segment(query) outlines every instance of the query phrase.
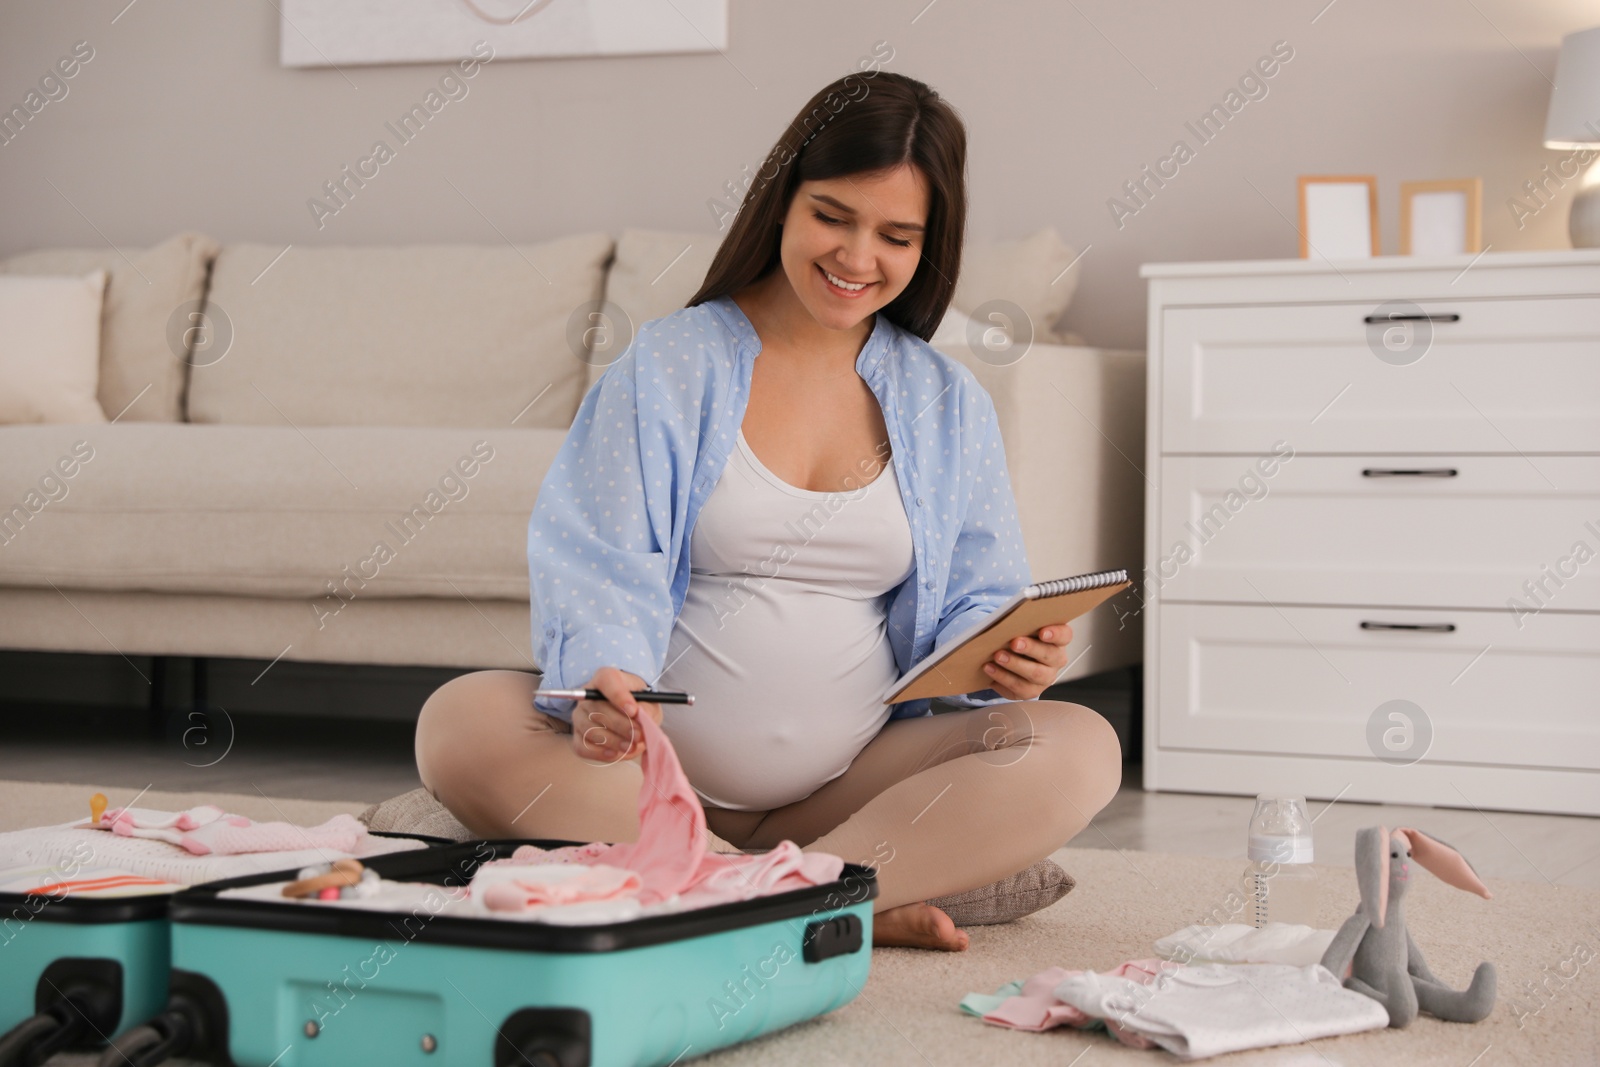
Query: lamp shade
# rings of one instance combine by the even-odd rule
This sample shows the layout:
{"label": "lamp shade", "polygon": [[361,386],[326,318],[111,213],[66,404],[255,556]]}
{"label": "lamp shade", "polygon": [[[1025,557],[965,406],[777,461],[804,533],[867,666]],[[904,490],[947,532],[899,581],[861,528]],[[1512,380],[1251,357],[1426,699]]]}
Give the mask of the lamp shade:
{"label": "lamp shade", "polygon": [[1556,87],[1551,96],[1544,139],[1545,147],[1555,149],[1577,148],[1600,143],[1600,26],[1565,35],[1562,39],[1556,74]]}

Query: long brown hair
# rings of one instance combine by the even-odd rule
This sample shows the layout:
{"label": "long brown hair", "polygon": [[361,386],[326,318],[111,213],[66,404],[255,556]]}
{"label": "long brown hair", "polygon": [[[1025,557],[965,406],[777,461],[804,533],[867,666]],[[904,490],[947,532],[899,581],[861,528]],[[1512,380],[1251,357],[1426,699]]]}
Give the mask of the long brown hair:
{"label": "long brown hair", "polygon": [[959,273],[966,214],[965,172],[966,133],[957,112],[925,83],[898,73],[880,71],[872,75],[847,75],[816,93],[784,131],[749,188],[701,286],[687,307],[738,291],[780,265],[781,224],[799,183],[881,171],[909,163],[920,169],[930,185],[930,202],[920,262],[906,289],[880,311],[897,325],[924,340],[930,339],[948,308]]}

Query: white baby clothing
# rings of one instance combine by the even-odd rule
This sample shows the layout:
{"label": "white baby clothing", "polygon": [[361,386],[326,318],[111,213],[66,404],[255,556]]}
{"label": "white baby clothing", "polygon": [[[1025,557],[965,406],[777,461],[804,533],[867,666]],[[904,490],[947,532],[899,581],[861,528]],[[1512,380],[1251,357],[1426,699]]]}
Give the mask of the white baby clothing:
{"label": "white baby clothing", "polygon": [[1272,922],[1261,928],[1235,922],[1215,926],[1191,925],[1156,941],[1153,949],[1162,958],[1184,962],[1265,963],[1283,963],[1301,967],[1320,962],[1335,935],[1335,931],[1318,929],[1303,925]]}
{"label": "white baby clothing", "polygon": [[887,630],[887,595],[915,572],[912,534],[892,461],[864,469],[848,491],[818,492],[790,485],[760,462],[741,431],[734,452],[691,533],[689,587],[670,639],[659,687],[695,693],[694,706],[664,704],[662,724],[701,803],[729,809],[769,810],[801,799],[845,771],[891,715],[881,696],[899,674]]}
{"label": "white baby clothing", "polygon": [[1340,980],[1318,963],[1303,968],[1282,964],[1202,964],[1163,971],[1147,984],[1086,971],[1071,975],[1055,987],[1055,996],[1089,1015],[1100,1017],[1154,1041],[1182,1059],[1193,1060],[1241,1050],[1297,1043],[1324,1037],[1388,1027],[1388,1014],[1379,1002],[1342,986]]}
{"label": "white baby clothing", "polygon": [[297,868],[348,857],[361,858],[427,847],[425,842],[407,838],[389,838],[363,834],[349,851],[318,846],[316,841],[284,851],[247,852],[238,854],[194,854],[180,844],[137,836],[126,836],[91,827],[81,820],[72,823],[0,833],[0,870],[51,865],[68,871],[89,861],[131,874],[188,886],[225,878]]}

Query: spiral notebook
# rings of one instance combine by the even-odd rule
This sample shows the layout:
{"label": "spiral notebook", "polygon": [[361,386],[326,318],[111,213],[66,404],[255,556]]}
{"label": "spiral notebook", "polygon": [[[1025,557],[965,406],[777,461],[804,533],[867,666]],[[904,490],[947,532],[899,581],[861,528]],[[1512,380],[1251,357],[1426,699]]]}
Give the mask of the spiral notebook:
{"label": "spiral notebook", "polygon": [[1132,585],[1124,568],[1081,575],[1028,586],[995,612],[982,618],[971,630],[951,640],[896,681],[882,698],[885,704],[924,698],[951,696],[991,688],[992,681],[982,668],[995,653],[1019,636],[1033,636],[1047,625],[1072,621]]}

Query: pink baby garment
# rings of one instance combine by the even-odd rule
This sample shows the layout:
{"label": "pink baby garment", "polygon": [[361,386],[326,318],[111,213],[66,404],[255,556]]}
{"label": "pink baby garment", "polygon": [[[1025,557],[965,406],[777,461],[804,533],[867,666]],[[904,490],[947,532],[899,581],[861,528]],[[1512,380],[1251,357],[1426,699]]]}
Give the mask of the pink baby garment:
{"label": "pink baby garment", "polygon": [[[704,809],[689,783],[668,737],[652,719],[642,714],[638,720],[644,734],[645,746],[641,759],[643,779],[639,801],[640,834],[636,842],[608,844],[598,842],[546,850],[530,845],[521,846],[507,859],[483,863],[478,876],[500,882],[503,875],[488,873],[502,867],[578,864],[614,868],[633,873],[638,878],[637,900],[645,906],[671,901],[679,908],[697,908],[800,889],[838,880],[845,862],[841,858],[824,852],[804,852],[794,842],[785,840],[768,852],[755,855],[713,853],[708,850]],[[566,903],[610,899],[606,895],[581,896],[585,883],[572,883]],[[607,882],[597,880],[595,893],[607,893]],[[509,903],[510,894],[496,893],[496,899]]]}
{"label": "pink baby garment", "polygon": [[564,864],[591,864],[599,854],[611,846],[606,842],[592,842],[587,844],[565,846],[554,849],[543,849],[536,845],[524,844],[515,849],[511,856],[504,859],[487,861],[480,869],[504,865]]}
{"label": "pink baby garment", "polygon": [[842,874],[843,859],[821,852],[803,853],[792,841],[783,841],[770,852],[756,855],[709,853],[703,807],[688,782],[669,739],[659,725],[644,713],[635,720],[643,731],[645,746],[641,759],[643,779],[639,804],[640,830],[638,841],[615,844],[597,854],[595,861],[638,872],[643,884],[638,898],[646,905],[682,894],[686,903],[704,906],[789,891],[834,881]]}
{"label": "pink baby garment", "polygon": [[194,855],[221,855],[325,849],[345,853],[354,852],[367,833],[367,828],[351,815],[340,813],[317,827],[302,827],[284,822],[257,823],[245,817],[228,814],[215,805],[200,805],[180,813],[138,808],[114,808],[104,812],[98,825],[86,822],[85,826],[107,830],[119,836],[167,841]]}
{"label": "pink baby garment", "polygon": [[779,893],[835,881],[842,873],[843,859],[833,855],[819,852],[805,852],[792,841],[785,840],[766,853],[751,856],[706,852],[702,857],[700,871],[694,882],[679,894],[684,906],[697,907]]}
{"label": "pink baby garment", "polygon": [[641,886],[640,878],[635,872],[604,865],[584,866],[573,864],[549,863],[537,866],[486,867],[480,870],[471,883],[471,895],[491,911],[520,912],[546,906],[610,900],[636,896]]}
{"label": "pink baby garment", "polygon": [[109,830],[122,836],[132,836],[180,844],[183,834],[224,819],[243,817],[227,815],[219,806],[203,804],[183,811],[173,812],[133,807],[111,808],[104,812],[97,824],[91,820],[87,825],[95,828]]}

